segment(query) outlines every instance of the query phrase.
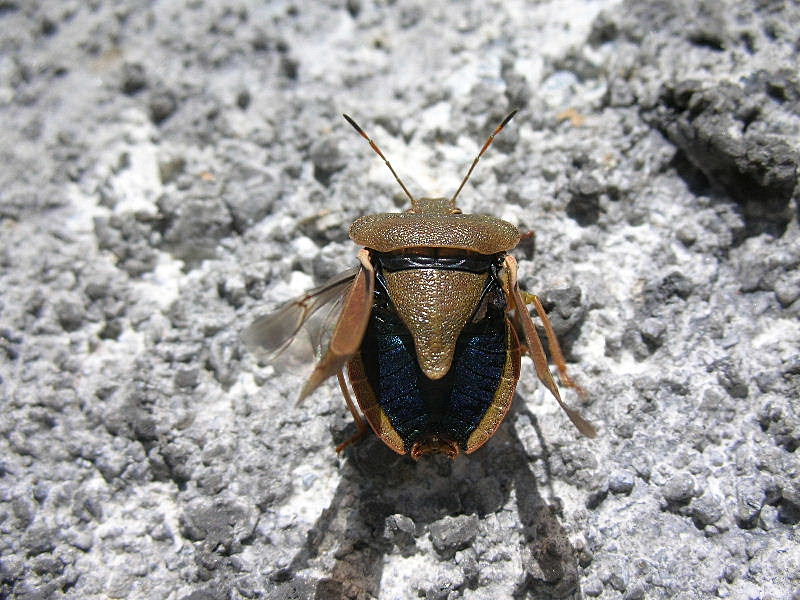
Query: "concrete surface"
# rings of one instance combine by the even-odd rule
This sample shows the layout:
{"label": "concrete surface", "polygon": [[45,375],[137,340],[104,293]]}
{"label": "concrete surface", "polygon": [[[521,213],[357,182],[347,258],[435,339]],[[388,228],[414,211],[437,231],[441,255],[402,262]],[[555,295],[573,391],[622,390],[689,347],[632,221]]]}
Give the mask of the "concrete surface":
{"label": "concrete surface", "polygon": [[[0,5],[0,373],[0,598],[288,599],[716,598],[776,600],[800,599],[800,408],[800,248],[798,192],[800,7],[779,1],[680,2],[591,0],[484,2],[326,2],[1,0]],[[525,366],[513,412],[485,449],[452,463],[440,458],[414,464],[371,438],[337,458],[333,447],[355,431],[334,381],[298,408],[293,402],[312,361],[300,351],[271,366],[246,354],[238,336],[251,320],[355,261],[346,228],[359,215],[405,208],[406,199],[386,168],[339,115],[348,111],[377,141],[414,194],[452,192],[487,135],[512,106],[522,110],[489,151],[460,197],[462,209],[496,215],[536,234],[517,250],[524,286],[545,296],[577,379],[591,392],[583,412],[602,430],[598,440],[581,439]]]}

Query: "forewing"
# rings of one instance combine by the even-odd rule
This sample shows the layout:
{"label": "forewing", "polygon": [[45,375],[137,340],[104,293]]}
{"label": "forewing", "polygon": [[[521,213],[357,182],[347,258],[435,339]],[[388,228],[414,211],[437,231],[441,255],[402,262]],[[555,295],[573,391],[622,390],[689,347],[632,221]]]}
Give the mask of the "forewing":
{"label": "forewing", "polygon": [[359,251],[359,259],[362,265],[350,288],[332,335],[327,350],[317,365],[301,391],[298,403],[313,392],[325,379],[341,370],[349,359],[358,351],[368,324],[372,309],[375,279],[375,272],[366,249]]}
{"label": "forewing", "polygon": [[341,301],[355,279],[360,267],[355,267],[336,275],[321,285],[289,301],[275,311],[257,319],[243,332],[243,340],[251,351],[264,357],[268,360],[272,360],[288,347],[303,327],[308,324],[310,318],[322,308],[333,301],[332,314],[335,314],[337,305],[341,307]]}

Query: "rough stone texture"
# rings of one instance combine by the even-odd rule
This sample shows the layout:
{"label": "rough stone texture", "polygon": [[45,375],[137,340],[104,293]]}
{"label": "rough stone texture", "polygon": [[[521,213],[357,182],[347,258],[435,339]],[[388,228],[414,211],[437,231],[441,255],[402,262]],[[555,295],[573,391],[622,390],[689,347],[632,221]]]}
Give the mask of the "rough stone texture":
{"label": "rough stone texture", "polygon": [[[800,585],[800,320],[798,153],[800,146],[800,7],[793,2],[724,1],[366,2],[291,3],[236,0],[131,2],[0,1],[0,282],[0,597],[20,599],[437,598],[795,598]],[[281,362],[265,366],[246,353],[238,335],[254,317],[354,263],[347,228],[360,215],[406,209],[407,200],[383,164],[339,115],[347,111],[371,134],[414,195],[453,192],[486,136],[512,106],[522,109],[484,158],[458,199],[464,211],[489,213],[533,232],[517,250],[523,285],[542,296],[565,343],[574,377],[590,392],[582,410],[602,431],[597,441],[581,439],[525,367],[513,410],[494,438],[474,456],[411,462],[370,438],[337,457],[332,448],[355,431],[335,384],[325,385],[300,408],[293,403],[312,362],[307,348],[291,349]]]}

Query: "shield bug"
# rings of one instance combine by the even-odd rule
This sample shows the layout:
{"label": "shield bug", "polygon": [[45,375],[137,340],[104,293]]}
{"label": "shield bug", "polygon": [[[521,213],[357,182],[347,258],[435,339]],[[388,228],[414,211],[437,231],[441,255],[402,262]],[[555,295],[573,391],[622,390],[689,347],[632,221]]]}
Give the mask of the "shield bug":
{"label": "shield bug", "polygon": [[[538,297],[519,289],[516,259],[508,253],[520,242],[520,232],[513,224],[488,215],[462,214],[455,201],[488,147],[517,111],[511,112],[485,142],[452,198],[414,198],[374,141],[348,115],[344,117],[384,161],[412,204],[405,213],[374,214],[356,219],[348,234],[362,248],[358,254],[359,266],[337,276],[272,313],[255,321],[243,336],[250,347],[273,352],[287,346],[311,315],[328,302],[340,299],[342,305],[327,348],[300,393],[300,402],[329,377],[336,374],[344,397],[358,427],[358,433],[336,449],[340,450],[372,430],[395,452],[416,458],[440,452],[454,459],[460,452],[473,453],[491,438],[509,410],[520,374],[520,356],[527,353],[534,362],[536,374],[582,434],[593,438],[597,433],[592,425],[564,403],[551,373],[541,341],[526,305],[530,302],[541,320],[562,384],[581,390],[570,378],[554,330]],[[352,400],[345,371],[358,406]]]}

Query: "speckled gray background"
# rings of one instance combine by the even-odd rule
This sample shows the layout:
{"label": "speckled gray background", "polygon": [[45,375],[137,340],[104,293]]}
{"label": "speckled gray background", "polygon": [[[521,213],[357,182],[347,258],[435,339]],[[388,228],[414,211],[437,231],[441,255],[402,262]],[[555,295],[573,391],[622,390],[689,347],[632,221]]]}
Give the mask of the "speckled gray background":
{"label": "speckled gray background", "polygon": [[[659,2],[554,0],[538,2],[345,1],[305,2],[0,0],[0,378],[0,597],[25,599],[335,599],[712,598],[789,600],[800,598],[800,408],[800,238],[798,214],[800,6],[788,1]],[[371,438],[338,457],[332,448],[355,430],[333,381],[298,408],[293,403],[310,365],[299,353],[271,366],[256,363],[238,338],[250,320],[355,261],[347,225],[359,215],[405,208],[405,199],[383,164],[339,116],[348,111],[372,134],[415,194],[452,192],[488,133],[512,106],[522,110],[498,139],[459,198],[464,211],[492,213],[537,234],[517,250],[524,286],[545,296],[577,378],[591,393],[583,412],[602,429],[598,440],[581,439],[525,366],[513,412],[485,449],[452,463],[440,457],[414,464]]]}

